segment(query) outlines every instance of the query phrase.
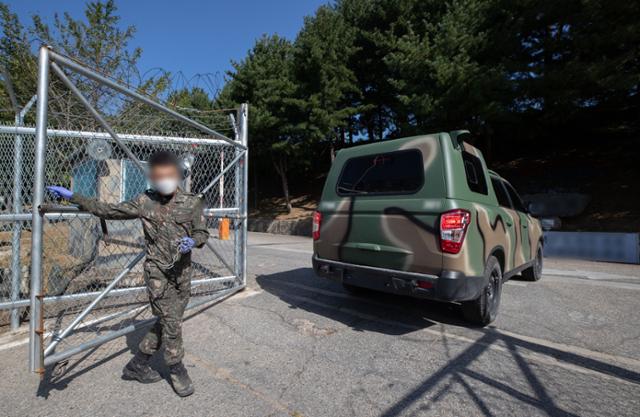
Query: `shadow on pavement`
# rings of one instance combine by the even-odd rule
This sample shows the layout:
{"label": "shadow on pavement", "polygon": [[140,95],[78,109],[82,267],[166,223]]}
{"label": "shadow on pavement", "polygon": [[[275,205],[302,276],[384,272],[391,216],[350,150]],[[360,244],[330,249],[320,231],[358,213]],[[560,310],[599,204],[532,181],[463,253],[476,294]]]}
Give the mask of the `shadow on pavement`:
{"label": "shadow on pavement", "polygon": [[[440,323],[468,327],[469,323],[463,321],[458,305],[371,291],[363,289],[358,295],[352,295],[339,284],[316,277],[311,268],[299,268],[293,270],[258,276],[255,280],[262,289],[276,296],[293,308],[298,308],[333,319],[360,331],[371,331],[394,335],[405,334]],[[360,318],[356,318],[348,312],[357,312]],[[366,320],[366,315],[370,315],[377,320]],[[342,311],[335,311],[338,306]]]}
{"label": "shadow on pavement", "polygon": [[[70,383],[76,378],[99,367],[126,352],[132,352],[136,350],[138,344],[146,332],[147,328],[125,335],[127,347],[110,353],[105,356],[103,352],[98,358],[93,357],[99,350],[104,349],[104,346],[99,346],[89,350],[76,357],[73,357],[54,366],[50,366],[46,368],[45,373],[39,385],[37,392],[38,397],[48,398],[51,391],[61,391],[67,388]],[[120,378],[120,374],[116,374],[113,378]],[[157,370],[157,362],[153,365]],[[154,363],[158,359],[154,357]]]}
{"label": "shadow on pavement", "polygon": [[[91,371],[126,353],[130,356],[138,350],[138,345],[150,327],[145,327],[124,336],[128,347],[109,352],[111,342],[91,349],[53,366],[46,367],[44,375],[39,384],[36,395],[43,398],[48,398],[51,391],[60,391],[66,389],[74,379]],[[159,372],[168,383],[169,381],[168,373],[162,359],[162,350],[153,355],[151,366]],[[185,322],[193,318],[202,312],[215,306],[218,302],[202,306],[186,312],[184,318]],[[116,330],[121,326],[116,323],[112,328],[103,326],[102,331]],[[112,378],[121,379],[121,370],[117,369]],[[134,381],[126,381],[132,384],[138,384]]]}
{"label": "shadow on pavement", "polygon": [[[485,416],[493,416],[486,395],[481,395],[480,385],[499,391],[502,397],[533,407],[548,415],[576,416],[558,405],[544,380],[539,378],[531,364],[532,355],[543,356],[574,367],[577,372],[580,368],[640,385],[640,372],[567,350],[562,350],[511,335],[506,335],[495,329],[475,329],[479,337],[473,341],[459,354],[449,357],[438,370],[430,375],[381,413],[381,417],[393,417],[410,412],[420,414],[437,405],[438,401],[456,386],[461,387],[478,408],[478,412]],[[266,291],[276,296],[292,308],[305,310],[345,324],[358,331],[369,331],[392,335],[402,335],[442,323],[458,326],[466,326],[456,307],[452,305],[371,292],[357,297],[350,295],[338,284],[317,278],[310,268],[299,268],[294,270],[259,276],[255,281]],[[97,359],[93,356],[98,349],[91,350],[78,357],[58,375],[54,369],[49,368],[38,390],[38,396],[46,398],[52,390],[63,390],[77,377],[91,371],[128,351],[135,351],[146,329],[142,329],[126,336],[127,347],[105,355],[103,350]],[[473,364],[489,349],[504,356],[500,361],[508,361],[514,365],[530,389],[523,389],[512,383],[482,372]],[[161,363],[161,355],[155,355],[153,366],[159,370],[165,368]],[[187,320],[211,306],[188,313]],[[117,368],[113,377],[121,377]]]}
{"label": "shadow on pavement", "polygon": [[[416,408],[418,414],[429,409],[456,384],[462,387],[484,416],[493,416],[483,398],[470,383],[486,385],[520,402],[536,408],[549,415],[575,416],[576,415],[559,407],[549,393],[544,382],[537,377],[528,360],[522,353],[527,351],[546,356],[573,366],[608,375],[640,385],[640,373],[616,365],[564,350],[558,349],[505,334],[490,328],[477,328],[481,336],[457,356],[450,358],[439,370],[432,374],[410,392],[382,413],[380,417],[391,417],[403,414],[411,407]],[[339,284],[317,278],[309,267],[294,270],[259,276],[256,280],[263,289],[276,296],[294,308],[299,308],[348,325],[357,330],[373,331],[393,335],[400,335],[441,323],[463,326],[468,326],[461,318],[458,309],[448,304],[370,292],[361,297],[350,296]],[[514,362],[533,394],[516,389],[510,384],[472,369],[471,365],[487,350],[497,346]],[[433,394],[427,403],[421,404],[429,394]]]}

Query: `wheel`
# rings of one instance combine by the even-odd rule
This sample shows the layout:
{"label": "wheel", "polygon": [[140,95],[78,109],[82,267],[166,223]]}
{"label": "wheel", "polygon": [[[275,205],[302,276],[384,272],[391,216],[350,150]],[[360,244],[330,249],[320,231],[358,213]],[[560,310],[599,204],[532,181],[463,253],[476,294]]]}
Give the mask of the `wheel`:
{"label": "wheel", "polygon": [[462,303],[462,310],[464,318],[468,321],[478,325],[485,326],[494,321],[497,315],[501,298],[502,280],[502,273],[500,265],[497,259],[493,256],[488,259],[485,269],[484,275],[487,279],[487,284],[477,299],[468,301]]}
{"label": "wheel", "polygon": [[356,286],[344,283],[342,285],[346,292],[352,295],[361,295],[366,292],[366,289],[361,287]]}
{"label": "wheel", "polygon": [[540,244],[536,253],[536,257],[532,266],[522,271],[522,277],[529,281],[537,281],[541,278],[542,274],[543,264],[543,250]]}

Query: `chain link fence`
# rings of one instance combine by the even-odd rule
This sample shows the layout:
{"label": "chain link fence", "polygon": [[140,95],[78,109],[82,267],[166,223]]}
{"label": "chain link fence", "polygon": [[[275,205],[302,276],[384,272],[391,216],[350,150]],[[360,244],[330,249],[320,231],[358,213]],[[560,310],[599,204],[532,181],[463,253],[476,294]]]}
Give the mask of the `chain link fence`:
{"label": "chain link fence", "polygon": [[153,323],[143,276],[144,236],[140,220],[102,220],[54,197],[43,189],[45,185],[62,185],[77,193],[113,204],[132,199],[147,189],[146,162],[155,151],[168,150],[179,156],[184,171],[183,190],[201,195],[205,203],[204,213],[210,237],[204,248],[194,250],[191,307],[231,295],[245,286],[246,226],[246,146],[247,108],[198,112],[177,112],[142,94],[45,48],[40,53],[38,97],[46,98],[37,102],[37,127],[0,126],[0,169],[5,179],[0,186],[2,209],[0,216],[0,287],[1,325],[6,326],[12,321],[31,318],[30,362],[32,371],[43,372],[46,365],[65,364],[76,354]]}
{"label": "chain link fence", "polygon": [[17,330],[21,321],[28,320],[28,311],[30,282],[31,216],[29,211],[31,206],[31,191],[33,187],[33,174],[35,147],[35,130],[25,134],[18,134],[14,126],[0,126],[0,169],[2,177],[0,188],[0,306],[0,329],[10,329]]}

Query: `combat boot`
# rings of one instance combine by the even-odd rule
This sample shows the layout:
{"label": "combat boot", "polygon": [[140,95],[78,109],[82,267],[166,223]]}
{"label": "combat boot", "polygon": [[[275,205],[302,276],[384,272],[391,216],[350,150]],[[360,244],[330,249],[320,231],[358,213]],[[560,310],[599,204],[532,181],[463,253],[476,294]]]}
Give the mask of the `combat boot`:
{"label": "combat boot", "polygon": [[135,380],[146,384],[160,381],[162,378],[160,374],[149,366],[149,362],[152,356],[138,351],[135,355],[123,369],[123,379],[128,380]]}
{"label": "combat boot", "polygon": [[169,367],[170,376],[172,384],[174,390],[179,396],[184,397],[188,396],[194,393],[195,389],[194,388],[191,380],[182,362],[177,363]]}

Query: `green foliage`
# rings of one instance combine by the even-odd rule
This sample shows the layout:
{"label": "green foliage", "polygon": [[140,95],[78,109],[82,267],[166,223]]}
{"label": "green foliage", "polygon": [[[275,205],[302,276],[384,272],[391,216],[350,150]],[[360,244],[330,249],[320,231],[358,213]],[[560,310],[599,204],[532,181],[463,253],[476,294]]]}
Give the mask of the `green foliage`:
{"label": "green foliage", "polygon": [[240,62],[233,62],[234,70],[228,73],[230,79],[218,98],[218,105],[222,107],[230,107],[243,102],[249,103],[251,111],[251,147],[254,154],[270,159],[275,170],[280,176],[284,195],[287,200],[287,207],[292,210],[288,200],[288,179],[287,174],[291,166],[305,160],[299,156],[305,148],[303,142],[305,138],[301,129],[299,103],[293,71],[293,45],[285,39],[273,34],[273,36],[264,36],[258,40],[246,58]]}
{"label": "green foliage", "polygon": [[287,40],[276,35],[265,36],[258,40],[246,58],[240,62],[233,62],[234,70],[229,73],[230,80],[223,89],[218,99],[218,105],[224,107],[232,107],[246,101],[251,107],[252,144],[258,152],[269,152],[274,151],[287,152],[295,148],[301,138],[298,122],[299,117],[296,99],[296,85],[293,78],[293,45]]}
{"label": "green foliage", "polygon": [[331,150],[360,142],[445,130],[469,128],[483,141],[486,153],[491,154],[492,144],[510,145],[553,134],[560,138],[611,132],[636,135],[640,129],[637,116],[640,112],[640,3],[620,0],[450,0],[337,0],[333,5],[320,7],[314,16],[307,18],[293,45],[277,37],[260,39],[244,61],[235,64],[221,98],[231,102],[248,101],[252,106],[252,144],[259,156],[267,152],[294,155],[298,165],[294,170],[308,178],[308,165],[298,163],[317,159],[319,146]]}
{"label": "green foliage", "polygon": [[[0,2],[0,22],[2,34],[0,41],[0,63],[6,70],[10,77],[19,108],[23,106],[35,92],[35,74],[36,62],[29,45],[27,32],[19,20],[16,14],[12,12],[6,4]],[[14,119],[15,110],[9,98],[5,83],[1,83],[0,88],[0,116],[3,121],[11,123]]]}
{"label": "green foliage", "polygon": [[[501,149],[553,134],[562,139],[601,135],[637,135],[640,131],[640,2],[622,0],[338,0],[305,19],[303,28],[293,42],[275,35],[260,38],[242,61],[234,62],[223,90],[213,101],[202,89],[180,90],[167,97],[170,104],[180,109],[198,109],[188,114],[206,123],[227,116],[218,109],[235,107],[242,102],[250,103],[252,166],[269,174],[274,170],[280,175],[284,194],[288,195],[288,175],[307,180],[327,167],[316,162],[321,159],[327,164],[335,149],[363,142],[436,131],[469,128],[484,141],[485,152],[499,144]],[[32,36],[148,93],[160,96],[167,90],[168,73],[139,85],[136,65],[142,51],[130,46],[136,28],[122,26],[113,0],[88,2],[84,19],[76,20],[67,14],[56,16],[50,27],[35,15],[32,26],[25,29],[6,5],[0,3],[1,30],[0,61],[14,74],[17,93],[25,103],[35,90],[35,61],[29,40]],[[83,87],[93,102],[101,101],[100,91],[88,83]],[[0,107],[9,107],[7,92],[0,88]]]}
{"label": "green foliage", "polygon": [[357,101],[359,94],[356,76],[349,66],[349,62],[356,50],[353,42],[355,30],[349,27],[337,11],[325,6],[318,9],[314,17],[306,18],[304,27],[298,36],[295,45],[293,64],[299,99],[296,103],[299,107],[302,115],[302,127],[308,140],[324,140],[344,142],[351,118],[358,113]]}
{"label": "green foliage", "polygon": [[33,15],[33,35],[44,43],[52,46],[57,50],[82,62],[92,68],[97,68],[114,78],[129,83],[139,78],[136,64],[142,53],[141,47],[132,48],[128,45],[135,35],[136,30],[134,26],[121,27],[121,17],[116,14],[117,8],[114,0],[108,0],[104,2],[100,1],[87,2],[84,19],[74,19],[68,12],[61,15],[55,14],[52,27],[44,23],[40,16]]}
{"label": "green foliage", "polygon": [[620,0],[575,0],[559,2],[549,1],[519,0],[513,5],[505,0],[510,7],[512,26],[501,31],[516,39],[505,62],[508,71],[514,79],[516,111],[520,114],[525,114],[537,121],[541,129],[570,128],[596,133],[638,133],[640,69],[640,3]]}
{"label": "green foliage", "polygon": [[[135,26],[123,27],[114,0],[87,2],[83,19],[74,19],[69,13],[55,14],[51,26],[38,15],[32,15],[32,25],[26,28],[21,24],[16,14],[12,13],[7,5],[0,3],[0,23],[3,34],[0,44],[0,61],[9,71],[16,93],[18,103],[21,108],[36,91],[37,75],[36,48],[43,44],[52,46],[56,51],[74,58],[110,77],[134,87],[149,95],[161,96],[168,88],[169,74],[164,72],[158,76],[142,81],[137,66],[142,50],[129,45],[135,34]],[[50,89],[50,123],[56,127],[95,129],[97,125],[88,114],[86,110],[56,77],[52,75]],[[114,122],[124,120],[121,116],[131,110],[131,104],[121,101],[108,89],[100,88],[98,84],[79,75],[68,73],[69,77],[95,107],[107,109],[105,116]],[[0,107],[7,108],[6,91],[2,88],[0,96]],[[2,112],[3,118],[12,120],[14,115]],[[33,118],[33,112],[27,116]],[[28,118],[27,123],[34,122]]]}

